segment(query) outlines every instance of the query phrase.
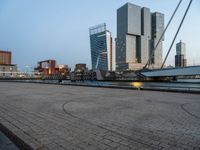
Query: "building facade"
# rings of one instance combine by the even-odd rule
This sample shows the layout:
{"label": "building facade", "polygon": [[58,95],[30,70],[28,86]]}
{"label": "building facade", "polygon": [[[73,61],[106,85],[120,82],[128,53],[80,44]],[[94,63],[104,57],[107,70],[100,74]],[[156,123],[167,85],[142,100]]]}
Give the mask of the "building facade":
{"label": "building facade", "polygon": [[154,68],[158,68],[161,67],[163,60],[162,56],[163,54],[163,43],[162,41],[164,41],[164,36],[161,41],[155,50],[154,49],[160,38],[164,30],[164,14],[157,12],[154,13],[152,13],[152,43],[151,47],[150,52],[152,55],[153,56],[151,60],[151,64],[155,65],[154,66]]}
{"label": "building facade", "polygon": [[54,60],[44,60],[46,61],[42,61],[38,62],[37,67],[33,70],[36,70],[34,71],[42,75],[55,75],[56,73],[56,61]]}
{"label": "building facade", "polygon": [[56,60],[43,60],[45,61],[41,61],[37,63],[37,67],[35,69],[34,67],[35,74],[43,76],[53,76],[55,77],[58,76],[56,77],[61,76],[66,76],[64,77],[70,76],[70,67],[69,69],[68,65],[62,64],[57,65],[56,62]]}
{"label": "building facade", "polygon": [[12,52],[8,51],[4,51],[0,50],[0,78],[5,78],[16,77],[17,75],[17,66],[13,64],[12,63]]}
{"label": "building facade", "polygon": [[5,77],[9,77],[7,78],[12,77],[16,77],[17,75],[17,66],[16,65],[8,64],[4,64],[0,65],[0,78]]}
{"label": "building facade", "polygon": [[4,51],[0,50],[0,65],[4,64],[2,65],[8,65],[12,63],[11,60],[12,58],[11,57],[12,53],[9,51]]}
{"label": "building facade", "polygon": [[71,70],[68,65],[60,64],[58,65],[56,65],[56,70],[57,74],[64,76],[70,76],[70,72]]}
{"label": "building facade", "polygon": [[75,67],[74,72],[84,72],[88,71],[88,69],[86,65],[87,64],[85,64],[79,63],[81,64],[76,64]]}
{"label": "building facade", "polygon": [[90,28],[89,31],[90,39],[91,55],[92,69],[96,69],[112,71],[112,39],[111,32],[106,29],[106,24],[104,23]]}
{"label": "building facade", "polygon": [[[154,48],[155,44],[158,40],[164,29],[164,15],[160,13],[151,13],[149,8],[142,8],[139,6],[129,3],[128,3],[121,7],[117,10],[117,27],[116,50],[116,70],[120,71],[131,70],[138,70],[142,68],[147,62],[150,56],[150,55]],[[161,49],[156,50],[155,53],[152,58],[153,62],[150,63],[152,63],[156,66],[157,65],[161,65],[162,59],[162,46],[162,42],[161,45]]]}
{"label": "building facade", "polygon": [[184,42],[180,41],[180,42],[176,44],[176,48],[175,63],[175,67],[186,67],[187,66],[186,51],[186,44]]}

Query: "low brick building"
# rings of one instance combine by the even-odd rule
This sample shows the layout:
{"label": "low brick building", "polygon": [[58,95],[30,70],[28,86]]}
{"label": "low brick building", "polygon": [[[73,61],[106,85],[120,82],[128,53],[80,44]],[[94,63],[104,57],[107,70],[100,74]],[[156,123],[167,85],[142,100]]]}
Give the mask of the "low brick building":
{"label": "low brick building", "polygon": [[0,65],[9,65],[13,62],[11,62],[12,57],[12,53],[9,51],[4,51],[0,50]]}
{"label": "low brick building", "polygon": [[68,65],[56,65],[56,60],[44,60],[46,61],[42,61],[38,62],[37,67],[34,69],[35,73],[36,74],[41,75],[43,77],[56,77],[54,78],[61,77],[65,77],[69,76],[70,71],[70,67],[69,69]]}
{"label": "low brick building", "polygon": [[17,66],[13,64],[12,63],[12,52],[8,51],[4,51],[0,50],[0,78],[11,77],[16,77],[17,75]]}

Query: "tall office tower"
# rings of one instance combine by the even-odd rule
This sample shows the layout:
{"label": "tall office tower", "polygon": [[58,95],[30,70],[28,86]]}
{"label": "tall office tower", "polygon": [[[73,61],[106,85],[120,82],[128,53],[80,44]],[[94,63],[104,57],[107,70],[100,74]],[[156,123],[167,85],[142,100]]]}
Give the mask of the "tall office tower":
{"label": "tall office tower", "polygon": [[[142,68],[146,64],[148,60],[153,47],[152,45],[153,41],[155,43],[156,41],[162,33],[164,26],[164,15],[163,18],[159,17],[156,15],[155,20],[154,22],[152,16],[149,8],[142,8],[139,6],[129,3],[128,3],[118,9],[117,12],[117,27],[116,50],[116,70],[120,71],[131,70],[138,70]],[[155,55],[156,57],[155,62],[156,64],[161,57],[162,60],[162,56],[158,56],[163,54],[159,52],[156,52]],[[156,36],[151,36],[153,35],[154,32]],[[161,45],[161,52],[162,50],[162,43]],[[158,14],[162,15],[160,13],[154,13]],[[151,29],[154,27],[156,29]]]}
{"label": "tall office tower", "polygon": [[141,46],[140,43],[141,37],[140,39],[141,33],[141,7],[134,5],[130,3],[128,3],[123,6],[117,10],[117,29],[116,48],[116,70],[120,71],[129,70],[133,70],[130,68],[136,68],[135,64],[139,64],[138,63],[140,60],[138,58],[140,55],[140,50]]}
{"label": "tall office tower", "polygon": [[90,37],[91,55],[92,65],[92,69],[96,69],[112,71],[112,41],[111,32],[109,32],[106,28],[106,24],[104,23],[90,28],[89,31]]}
{"label": "tall office tower", "polygon": [[175,67],[186,67],[187,66],[186,51],[186,44],[184,42],[180,41],[180,42],[176,44],[176,50],[175,63]]}
{"label": "tall office tower", "polygon": [[153,51],[161,36],[164,30],[164,14],[157,12],[156,12],[152,14],[152,43],[151,54],[153,54],[153,55],[152,59],[151,64],[154,64],[155,69],[156,68],[161,66],[162,65],[163,57],[162,59],[163,49],[163,43],[162,43],[164,40],[164,36],[163,38],[159,44],[156,50],[155,48],[155,51]]}
{"label": "tall office tower", "polygon": [[142,64],[146,64],[149,58],[151,45],[151,41],[152,33],[151,28],[152,30],[151,19],[151,15],[150,10],[151,9],[143,7],[145,8],[142,8],[142,14],[141,18],[142,16],[141,24],[142,28],[141,39],[141,55],[138,57],[142,60],[140,61]]}

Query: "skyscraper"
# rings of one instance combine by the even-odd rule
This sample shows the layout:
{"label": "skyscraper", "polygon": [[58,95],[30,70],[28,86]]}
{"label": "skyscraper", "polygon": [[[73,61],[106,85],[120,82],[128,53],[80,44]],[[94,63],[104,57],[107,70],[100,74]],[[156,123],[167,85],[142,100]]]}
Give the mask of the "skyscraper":
{"label": "skyscraper", "polygon": [[140,60],[139,63],[146,64],[149,58],[151,45],[150,46],[151,42],[152,33],[151,28],[152,28],[151,21],[151,15],[150,10],[151,9],[143,7],[145,8],[142,8],[142,14],[141,19],[142,17],[141,24],[141,28],[142,26],[141,32],[142,30],[141,35],[141,55],[137,57],[140,58],[141,62]]}
{"label": "skyscraper", "polygon": [[106,29],[106,24],[104,23],[90,28],[89,31],[90,37],[91,55],[92,65],[92,69],[94,69],[107,70],[112,71],[112,41],[111,32]]}
{"label": "skyscraper", "polygon": [[187,66],[186,51],[186,44],[184,42],[180,41],[180,42],[176,44],[176,50],[175,63],[175,67],[186,67]]}
{"label": "skyscraper", "polygon": [[133,65],[139,62],[138,57],[140,54],[140,44],[139,46],[141,31],[141,7],[128,3],[126,4],[117,10],[117,29],[116,48],[116,69],[121,71],[130,69],[132,65]]}
{"label": "skyscraper", "polygon": [[[162,60],[163,48],[163,44],[161,41],[159,44],[155,50],[156,51],[152,51],[154,50],[154,48],[158,42],[164,30],[164,14],[157,12],[156,12],[152,14],[152,41],[151,54],[153,54],[153,56],[151,60],[151,64],[154,64],[154,67],[157,68],[157,67],[161,67],[163,59]],[[164,40],[164,36],[162,40],[163,42]]]}
{"label": "skyscraper", "polygon": [[[137,70],[142,68],[147,62],[149,58],[151,52],[152,52],[156,42],[158,40],[164,29],[164,15],[160,13],[155,12],[157,13],[151,14],[151,13],[149,8],[142,8],[139,6],[129,3],[128,3],[118,9],[117,12],[117,27],[116,50],[116,68],[118,71],[131,70]],[[154,64],[159,65],[161,65],[162,61],[162,47],[162,42],[155,52],[152,59]]]}

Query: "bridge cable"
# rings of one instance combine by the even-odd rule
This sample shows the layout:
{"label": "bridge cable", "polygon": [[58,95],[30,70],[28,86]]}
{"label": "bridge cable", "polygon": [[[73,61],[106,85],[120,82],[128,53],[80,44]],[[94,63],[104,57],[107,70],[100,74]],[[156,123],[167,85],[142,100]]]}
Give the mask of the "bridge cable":
{"label": "bridge cable", "polygon": [[183,17],[181,22],[175,35],[170,47],[165,58],[163,63],[161,67],[162,70],[163,68],[165,63],[172,48],[178,34],[181,28],[187,14],[191,5],[193,0],[190,0],[189,4]]}
{"label": "bridge cable", "polygon": [[164,35],[168,28],[176,13],[182,1],[183,0],[180,0],[178,4],[171,17],[166,27],[160,37],[155,47],[151,53],[149,58],[144,68],[147,68],[148,65],[150,65],[151,59],[153,57],[154,53],[153,53],[157,48],[163,38]]}

